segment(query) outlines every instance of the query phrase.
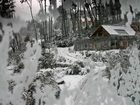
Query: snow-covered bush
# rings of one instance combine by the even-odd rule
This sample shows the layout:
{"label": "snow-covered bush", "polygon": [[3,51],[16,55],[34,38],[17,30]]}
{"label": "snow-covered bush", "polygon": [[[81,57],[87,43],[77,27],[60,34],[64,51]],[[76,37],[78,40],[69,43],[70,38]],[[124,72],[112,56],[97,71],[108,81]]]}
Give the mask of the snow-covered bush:
{"label": "snow-covered bush", "polygon": [[75,63],[77,64],[82,68],[86,67],[85,66],[83,62],[81,61],[77,61]]}
{"label": "snow-covered bush", "polygon": [[9,86],[8,87],[9,91],[13,94],[14,86],[15,88],[16,84],[14,80],[9,80],[8,83]]}
{"label": "snow-covered bush", "polygon": [[81,61],[75,61],[68,69],[68,70],[66,74],[73,75],[83,75],[87,74],[90,70],[89,69],[85,67],[84,63]]}
{"label": "snow-covered bush", "polygon": [[15,65],[19,64],[21,60],[20,53],[18,52],[14,53],[11,51],[9,51],[8,54],[9,55],[8,60],[8,65]]}
{"label": "snow-covered bush", "polygon": [[104,55],[106,56],[103,58],[104,63],[106,63],[108,68],[110,69],[114,68],[115,65],[120,61],[121,55],[118,53],[112,52],[108,52]]}
{"label": "snow-covered bush", "polygon": [[126,51],[122,51],[120,52],[121,56],[121,59],[120,60],[111,71],[111,76],[110,81],[115,88],[118,95],[126,97],[127,101],[126,100],[127,104],[128,105],[140,105],[140,70],[139,72],[140,68],[140,62],[139,55],[140,53],[136,45],[135,44],[132,48],[128,48]]}
{"label": "snow-covered bush", "polygon": [[[102,59],[102,63],[103,61],[106,65],[106,68],[104,72],[103,76],[107,77],[109,80],[111,75],[110,72],[115,66],[119,61],[120,63],[121,58],[121,54],[117,52],[117,53],[114,51],[108,51],[110,52],[106,52]],[[122,57],[123,57],[123,56],[122,55]]]}
{"label": "snow-covered bush", "polygon": [[102,62],[103,55],[102,57],[101,53],[92,53],[92,57],[91,55],[93,61],[96,62]]}
{"label": "snow-covered bush", "polygon": [[56,41],[56,45],[59,47],[69,47],[73,46],[73,44],[72,40],[68,38],[69,39],[63,39]]}
{"label": "snow-covered bush", "polygon": [[21,69],[22,71],[24,69],[24,65],[23,62],[20,62],[19,64],[14,67],[14,69],[13,73],[21,73]]}
{"label": "snow-covered bush", "polygon": [[72,66],[68,69],[67,74],[72,75],[79,75],[79,74],[81,71],[81,67],[77,64],[72,64],[74,65],[70,65]]}
{"label": "snow-covered bush", "polygon": [[45,69],[50,68],[51,68],[55,67],[56,61],[54,58],[54,54],[53,54],[49,52],[44,52],[43,54],[42,52],[42,56],[39,58],[39,62],[38,69],[42,69],[47,68]]}
{"label": "snow-covered bush", "polygon": [[26,105],[38,105],[39,102],[41,104],[39,105],[43,105],[43,102],[45,105],[45,102],[47,105],[51,105],[46,103],[51,102],[50,101],[49,99],[58,99],[60,95],[61,90],[58,85],[56,81],[54,79],[52,72],[48,71],[39,71],[35,77],[32,83],[29,85],[27,89],[24,89],[23,95],[23,99],[26,100]]}
{"label": "snow-covered bush", "polygon": [[56,61],[61,62],[66,62],[66,60],[63,56],[59,56],[58,60]]}
{"label": "snow-covered bush", "polygon": [[24,38],[24,42],[29,42],[30,40],[30,36],[28,35]]}
{"label": "snow-covered bush", "polygon": [[90,72],[90,69],[88,68],[81,68],[81,72],[78,74],[83,75],[85,75]]}
{"label": "snow-covered bush", "polygon": [[87,51],[86,50],[85,55],[87,57],[89,57],[93,54],[91,54]]}

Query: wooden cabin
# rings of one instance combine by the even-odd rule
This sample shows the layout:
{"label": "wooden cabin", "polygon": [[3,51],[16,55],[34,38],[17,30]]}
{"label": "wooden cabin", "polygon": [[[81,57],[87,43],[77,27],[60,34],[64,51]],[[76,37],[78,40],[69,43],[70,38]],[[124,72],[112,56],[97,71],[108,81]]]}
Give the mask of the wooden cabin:
{"label": "wooden cabin", "polygon": [[74,47],[76,51],[89,50],[101,50],[118,49],[124,49],[126,48],[136,40],[136,36],[135,33],[136,33],[131,27],[121,26],[102,25],[98,27],[89,38],[83,39],[78,39],[76,40],[74,45],[75,45]]}

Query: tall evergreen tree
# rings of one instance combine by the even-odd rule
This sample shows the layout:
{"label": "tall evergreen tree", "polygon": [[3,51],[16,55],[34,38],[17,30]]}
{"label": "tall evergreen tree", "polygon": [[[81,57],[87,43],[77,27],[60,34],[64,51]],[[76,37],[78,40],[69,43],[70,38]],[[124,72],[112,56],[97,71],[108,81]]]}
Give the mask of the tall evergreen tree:
{"label": "tall evergreen tree", "polygon": [[112,18],[112,20],[111,18],[112,22],[113,24],[115,17],[114,19],[115,13],[114,8],[114,4],[112,0],[110,0],[109,4],[110,10],[110,14]]}
{"label": "tall evergreen tree", "polygon": [[117,19],[118,20],[122,19],[121,18],[121,12],[122,14],[121,9],[121,4],[119,0],[115,0],[115,6]]}
{"label": "tall evergreen tree", "polygon": [[0,16],[6,18],[13,18],[14,16],[15,8],[15,4],[14,0],[1,0],[0,5]]}

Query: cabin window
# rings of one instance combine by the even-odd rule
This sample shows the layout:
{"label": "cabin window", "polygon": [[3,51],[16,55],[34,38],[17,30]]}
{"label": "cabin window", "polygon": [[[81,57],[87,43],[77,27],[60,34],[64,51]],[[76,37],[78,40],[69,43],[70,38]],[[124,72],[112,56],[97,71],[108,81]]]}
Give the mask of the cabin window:
{"label": "cabin window", "polygon": [[115,41],[111,41],[111,46],[112,48],[116,47],[116,41],[114,40]]}
{"label": "cabin window", "polygon": [[124,40],[120,42],[120,46],[123,48],[127,48],[128,46],[128,41],[126,40]]}
{"label": "cabin window", "polygon": [[115,46],[115,41],[111,41],[111,46]]}
{"label": "cabin window", "polygon": [[115,29],[115,31],[119,34],[124,35],[128,35],[128,34],[125,30],[121,29]]}

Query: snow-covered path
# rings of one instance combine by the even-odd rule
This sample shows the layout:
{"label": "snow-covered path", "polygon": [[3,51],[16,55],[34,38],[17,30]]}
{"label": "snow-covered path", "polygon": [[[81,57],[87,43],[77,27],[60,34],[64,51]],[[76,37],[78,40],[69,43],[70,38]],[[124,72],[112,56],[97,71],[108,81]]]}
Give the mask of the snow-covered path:
{"label": "snow-covered path", "polygon": [[58,48],[58,55],[56,56],[62,56],[67,59],[73,62],[79,60],[81,60],[82,62],[83,58],[78,52],[76,52],[70,53],[69,50],[69,48]]}

